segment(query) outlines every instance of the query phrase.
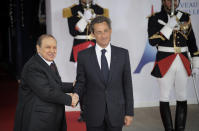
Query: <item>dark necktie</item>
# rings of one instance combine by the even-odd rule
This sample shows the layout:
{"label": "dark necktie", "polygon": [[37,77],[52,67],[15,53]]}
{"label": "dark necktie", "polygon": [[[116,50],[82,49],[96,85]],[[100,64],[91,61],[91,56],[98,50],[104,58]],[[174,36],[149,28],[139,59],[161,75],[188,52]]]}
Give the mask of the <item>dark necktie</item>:
{"label": "dark necktie", "polygon": [[55,64],[52,62],[50,65],[50,69],[54,71],[56,73],[57,72]]}
{"label": "dark necktie", "polygon": [[105,55],[106,49],[102,49],[101,52],[102,52],[101,57],[101,71],[104,77],[105,82],[107,83],[108,79],[109,73],[108,63]]}

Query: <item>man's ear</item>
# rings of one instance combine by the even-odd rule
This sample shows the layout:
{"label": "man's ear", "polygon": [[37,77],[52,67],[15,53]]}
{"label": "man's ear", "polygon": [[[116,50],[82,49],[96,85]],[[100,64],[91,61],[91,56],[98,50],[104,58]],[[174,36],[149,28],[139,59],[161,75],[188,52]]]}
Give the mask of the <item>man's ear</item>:
{"label": "man's ear", "polygon": [[40,53],[40,47],[41,46],[37,45],[36,46],[37,53]]}
{"label": "man's ear", "polygon": [[94,32],[93,31],[90,35],[95,38]]}

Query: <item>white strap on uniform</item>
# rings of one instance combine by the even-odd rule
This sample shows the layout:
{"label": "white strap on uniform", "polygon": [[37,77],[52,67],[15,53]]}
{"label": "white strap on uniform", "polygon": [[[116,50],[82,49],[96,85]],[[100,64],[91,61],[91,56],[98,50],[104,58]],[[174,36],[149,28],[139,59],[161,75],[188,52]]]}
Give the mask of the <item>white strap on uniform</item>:
{"label": "white strap on uniform", "polygon": [[[172,52],[172,53],[176,52],[176,51],[174,47],[170,47],[158,46],[158,51],[165,52]],[[187,52],[188,51],[188,47],[187,46],[185,47],[177,47],[181,49],[179,50],[182,52]]]}
{"label": "white strap on uniform", "polygon": [[94,39],[94,38],[88,35],[78,35],[73,38],[77,39]]}
{"label": "white strap on uniform", "polygon": [[[182,16],[182,12],[178,12],[176,16],[179,20]],[[166,25],[167,24],[163,21],[159,19],[158,18],[158,23],[162,25]]]}

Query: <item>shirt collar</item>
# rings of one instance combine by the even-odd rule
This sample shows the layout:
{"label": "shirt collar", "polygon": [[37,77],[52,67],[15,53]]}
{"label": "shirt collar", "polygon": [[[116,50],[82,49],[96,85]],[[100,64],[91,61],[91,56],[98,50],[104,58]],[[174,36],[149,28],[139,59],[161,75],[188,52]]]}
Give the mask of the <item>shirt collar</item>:
{"label": "shirt collar", "polygon": [[108,54],[111,50],[111,48],[110,44],[111,46],[110,41],[108,45],[106,48],[103,48],[96,43],[96,48],[95,46],[96,50],[96,51],[101,52],[102,49],[106,49],[106,50]]}
{"label": "shirt collar", "polygon": [[53,61],[48,61],[44,58],[38,53],[38,55],[50,66],[52,62],[53,64]]}

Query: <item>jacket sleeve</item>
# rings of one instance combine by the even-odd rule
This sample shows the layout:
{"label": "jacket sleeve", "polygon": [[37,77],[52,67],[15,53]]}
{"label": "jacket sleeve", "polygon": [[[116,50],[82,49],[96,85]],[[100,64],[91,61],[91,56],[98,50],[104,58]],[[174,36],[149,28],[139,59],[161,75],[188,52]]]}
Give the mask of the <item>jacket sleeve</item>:
{"label": "jacket sleeve", "polygon": [[83,58],[81,51],[78,55],[77,66],[77,71],[76,84],[74,88],[74,93],[77,93],[79,96],[81,100],[81,97],[83,93],[83,91],[85,87],[86,80],[86,76],[84,68],[83,60],[84,56]]}
{"label": "jacket sleeve", "polygon": [[152,17],[149,17],[148,24],[148,36],[149,42],[152,46],[156,46],[160,43],[161,43],[167,39],[162,35],[160,31],[163,26],[158,23],[158,19],[154,16],[150,16]]}
{"label": "jacket sleeve", "polygon": [[62,88],[63,92],[68,93],[72,93],[73,91],[73,83],[69,83],[63,82],[62,84]]}
{"label": "jacket sleeve", "polygon": [[197,46],[195,37],[192,27],[191,23],[190,25],[188,37],[187,46],[188,44],[189,51],[192,57],[199,56],[199,51]]}
{"label": "jacket sleeve", "polygon": [[133,92],[132,81],[131,72],[130,65],[129,54],[127,50],[125,57],[126,58],[125,61],[125,65],[123,75],[123,83],[124,81],[123,85],[124,89],[125,103],[125,113],[126,113],[125,115],[133,116],[134,114],[134,107]]}
{"label": "jacket sleeve", "polygon": [[54,84],[57,82],[52,83],[52,82],[46,72],[40,68],[39,68],[35,66],[30,65],[27,69],[25,81],[27,84],[38,97],[44,101],[45,101],[58,104],[71,105],[71,100],[72,102],[71,96],[68,95],[63,92],[59,84]]}

